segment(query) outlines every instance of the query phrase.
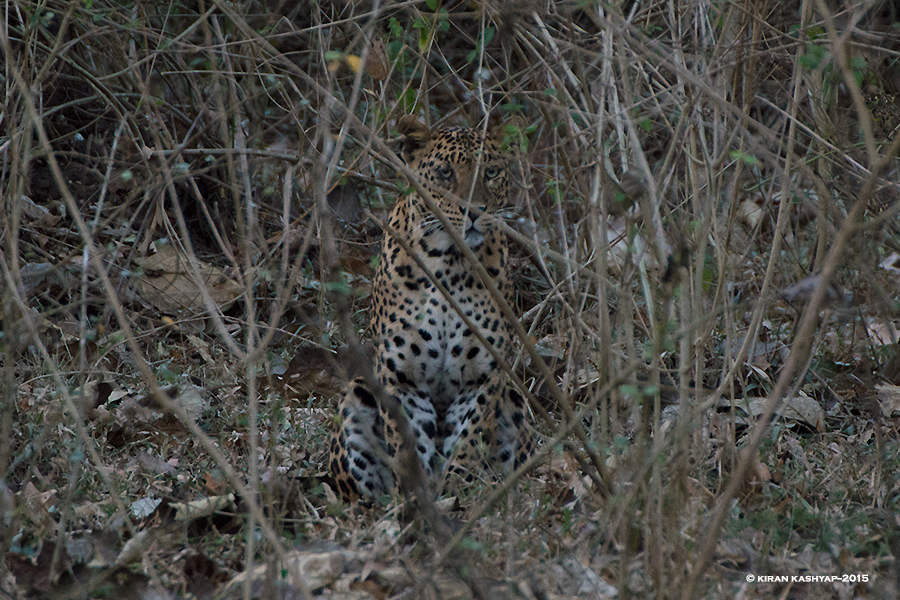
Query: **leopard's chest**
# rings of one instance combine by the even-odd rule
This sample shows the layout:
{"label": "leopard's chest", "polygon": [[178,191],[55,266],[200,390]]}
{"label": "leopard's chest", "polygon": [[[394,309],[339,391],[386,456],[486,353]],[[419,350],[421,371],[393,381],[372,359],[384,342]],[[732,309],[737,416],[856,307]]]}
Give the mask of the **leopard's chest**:
{"label": "leopard's chest", "polygon": [[[419,257],[434,277],[451,295],[453,302],[448,299],[420,265],[404,251],[398,251],[395,244],[386,239],[382,256],[392,262],[382,264],[376,277],[374,289],[375,307],[373,325],[376,341],[376,363],[378,374],[386,385],[411,387],[427,394],[438,408],[466,389],[483,386],[499,374],[497,360],[488,349],[488,345],[504,358],[511,349],[509,329],[495,300],[459,251],[452,251],[452,246],[438,247],[431,245],[421,249]],[[503,290],[505,270],[493,265],[501,248],[495,239],[489,239],[493,246],[489,254],[479,246],[479,257]]]}

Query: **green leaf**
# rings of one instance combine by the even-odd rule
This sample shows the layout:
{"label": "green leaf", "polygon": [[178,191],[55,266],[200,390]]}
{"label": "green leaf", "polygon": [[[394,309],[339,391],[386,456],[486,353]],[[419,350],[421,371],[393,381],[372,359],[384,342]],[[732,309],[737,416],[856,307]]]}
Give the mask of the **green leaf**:
{"label": "green leaf", "polygon": [[416,105],[417,95],[417,91],[413,86],[409,86],[404,95],[403,100],[403,106],[405,114],[410,114],[414,112]]}
{"label": "green leaf", "polygon": [[70,453],[69,459],[71,463],[76,463],[84,461],[84,453],[82,448],[76,446]]}
{"label": "green leaf", "polygon": [[169,366],[164,364],[157,369],[156,374],[158,379],[163,382],[168,383],[175,383],[180,379],[178,373],[172,370]]}
{"label": "green leaf", "polygon": [[657,395],[660,391],[659,387],[655,385],[648,385],[641,389],[641,392],[644,397],[653,397]]}
{"label": "green leaf", "polygon": [[758,159],[754,156],[740,151],[735,150],[728,153],[732,160],[738,161],[743,163],[749,166],[757,166],[759,163]]}
{"label": "green leaf", "polygon": [[633,384],[626,384],[619,387],[620,393],[624,396],[636,396],[639,390],[637,386]]}
{"label": "green leaf", "polygon": [[807,44],[806,51],[800,58],[800,63],[803,67],[811,70],[815,70],[825,63],[830,61],[830,54],[825,47],[814,44]]}
{"label": "green leaf", "polygon": [[815,40],[821,37],[825,34],[825,29],[821,26],[815,26],[807,28],[806,33],[810,40]]}
{"label": "green leaf", "polygon": [[464,549],[475,551],[479,551],[483,549],[483,544],[471,538],[467,537],[463,537],[459,542],[459,546]]}
{"label": "green leaf", "polygon": [[341,272],[338,279],[334,281],[328,282],[325,285],[325,290],[332,293],[345,296],[350,295],[352,291],[352,289],[345,273]]}
{"label": "green leaf", "polygon": [[483,40],[482,45],[487,46],[492,40],[495,34],[495,27],[485,27],[483,35]]}
{"label": "green leaf", "polygon": [[403,28],[400,23],[395,17],[391,17],[389,21],[389,32],[391,38],[402,38],[404,33]]}
{"label": "green leaf", "polygon": [[419,19],[414,22],[413,27],[419,30],[419,39],[418,48],[420,53],[426,54],[433,38],[433,32],[431,29],[430,24],[421,19]]}
{"label": "green leaf", "polygon": [[850,65],[853,76],[858,86],[862,85],[865,74],[868,68],[867,62],[864,58],[857,56],[850,58]]}

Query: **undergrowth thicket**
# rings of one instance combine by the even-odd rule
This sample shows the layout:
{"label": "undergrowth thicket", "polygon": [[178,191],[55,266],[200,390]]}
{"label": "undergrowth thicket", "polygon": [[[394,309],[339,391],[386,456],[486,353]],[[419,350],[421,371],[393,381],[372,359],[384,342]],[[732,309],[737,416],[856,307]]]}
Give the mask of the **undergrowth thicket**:
{"label": "undergrowth thicket", "polygon": [[[893,2],[761,1],[679,2],[507,1],[146,2],[10,0],[1,7],[2,99],[0,118],[3,301],[0,520],[4,593],[12,597],[121,597],[542,598],[652,597],[659,598],[892,598],[900,594],[898,483],[900,248],[897,148],[900,143],[900,17]],[[528,384],[541,451],[532,470],[466,486],[434,511],[412,510],[402,497],[371,508],[343,505],[333,494],[324,461],[334,396],[365,355],[367,311],[381,218],[408,185],[396,175],[396,120],[409,112],[434,125],[501,126],[514,157],[518,199],[502,213],[512,241],[517,309],[527,334],[515,367]]]}

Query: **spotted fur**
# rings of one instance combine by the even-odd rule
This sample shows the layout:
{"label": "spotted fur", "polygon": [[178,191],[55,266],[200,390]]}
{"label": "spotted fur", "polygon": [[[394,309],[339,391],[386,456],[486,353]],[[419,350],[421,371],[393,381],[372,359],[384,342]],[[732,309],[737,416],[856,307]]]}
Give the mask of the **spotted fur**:
{"label": "spotted fur", "polygon": [[[429,477],[441,472],[448,460],[456,471],[469,471],[487,462],[508,469],[526,458],[532,445],[525,429],[523,399],[510,387],[507,375],[417,263],[393,236],[385,235],[373,289],[372,327],[376,349],[374,371],[385,392],[397,399],[406,412],[416,443],[416,450]],[[458,127],[431,130],[411,117],[403,117],[398,126],[403,138],[402,156],[508,299],[511,291],[506,238],[491,224],[488,214],[508,202],[511,184],[507,159],[497,142],[476,130]],[[396,470],[390,464],[401,443],[395,425],[362,379],[352,381],[341,397],[330,449],[330,469],[342,496],[349,500],[360,497],[373,498],[393,491]],[[509,357],[513,350],[511,330],[495,302],[447,231],[414,192],[398,200],[388,222],[450,293],[499,356]],[[452,201],[452,195],[465,200],[462,204]]]}

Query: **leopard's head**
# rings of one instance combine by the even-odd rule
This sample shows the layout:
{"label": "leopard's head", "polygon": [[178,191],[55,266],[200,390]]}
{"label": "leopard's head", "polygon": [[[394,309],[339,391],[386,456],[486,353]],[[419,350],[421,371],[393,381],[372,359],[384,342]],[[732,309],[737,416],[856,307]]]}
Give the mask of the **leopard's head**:
{"label": "leopard's head", "polygon": [[487,232],[492,228],[490,219],[485,217],[486,213],[492,213],[509,202],[511,183],[508,156],[502,152],[500,143],[490,135],[486,135],[479,130],[462,127],[454,127],[431,130],[411,115],[400,119],[398,129],[403,136],[401,157],[417,175],[423,186],[433,195],[453,226],[457,228],[468,244],[474,246],[480,244]]}

